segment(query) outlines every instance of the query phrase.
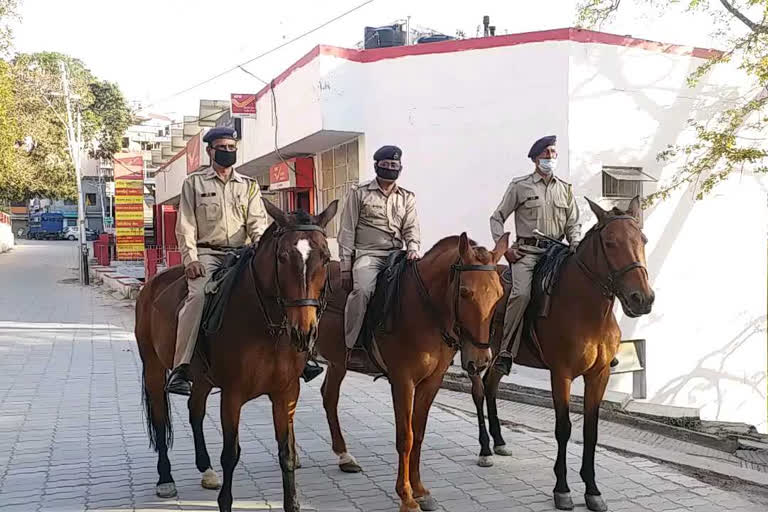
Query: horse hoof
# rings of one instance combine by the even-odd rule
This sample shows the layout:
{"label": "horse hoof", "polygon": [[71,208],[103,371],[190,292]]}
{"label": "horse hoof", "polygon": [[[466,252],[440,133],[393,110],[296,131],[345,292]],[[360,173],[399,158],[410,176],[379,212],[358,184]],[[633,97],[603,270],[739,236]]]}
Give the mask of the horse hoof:
{"label": "horse hoof", "polygon": [[570,494],[570,492],[565,493],[561,493],[555,492],[554,497],[555,507],[559,510],[574,510],[574,504]]}
{"label": "horse hoof", "polygon": [[402,503],[399,509],[399,512],[419,512],[422,510],[421,509],[418,505],[418,504],[414,507],[410,507],[408,506],[404,503]]}
{"label": "horse hoof", "polygon": [[156,487],[156,495],[161,498],[172,498],[177,496],[177,490],[174,482],[167,482],[169,483],[158,484]]}
{"label": "horse hoof", "polygon": [[339,465],[340,471],[347,473],[359,473],[363,471],[362,467],[358,465],[355,461],[350,461],[352,462],[347,462]]}
{"label": "horse hoof", "polygon": [[211,468],[209,468],[203,473],[201,481],[201,486],[206,489],[212,490],[216,490],[220,489],[221,485],[219,477],[215,471]]}
{"label": "horse hoof", "polygon": [[427,495],[419,498],[415,498],[417,503],[418,503],[421,510],[425,512],[436,511],[439,507],[437,500],[430,495]]}
{"label": "horse hoof", "polygon": [[513,453],[511,449],[506,446],[508,445],[499,445],[494,447],[494,453],[497,455],[508,457],[513,455]]}
{"label": "horse hoof", "polygon": [[604,512],[608,510],[607,505],[602,496],[598,495],[593,495],[585,494],[585,500],[587,507],[591,511],[600,512]]}
{"label": "horse hoof", "polygon": [[486,468],[491,467],[494,465],[493,457],[491,456],[479,456],[477,463],[477,466]]}

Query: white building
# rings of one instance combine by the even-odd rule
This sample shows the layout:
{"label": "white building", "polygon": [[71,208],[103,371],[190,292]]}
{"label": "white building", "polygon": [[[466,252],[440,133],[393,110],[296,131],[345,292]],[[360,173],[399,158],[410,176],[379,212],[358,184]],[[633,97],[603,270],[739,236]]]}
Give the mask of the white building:
{"label": "white building", "polygon": [[[269,183],[270,169],[284,157],[309,157],[314,165],[312,183],[283,190],[283,206],[309,205],[315,211],[344,196],[352,184],[373,177],[372,153],[383,144],[397,144],[404,150],[402,185],[416,192],[425,250],[444,236],[466,231],[481,244],[490,244],[489,217],[511,178],[533,171],[526,153],[536,138],[556,133],[561,162],[558,174],[573,184],[578,197],[589,196],[607,207],[637,192],[648,194],[672,177],[681,162],[659,163],[655,156],[669,145],[694,140],[688,119],[706,120],[724,106],[748,93],[745,78],[732,68],[721,67],[691,90],[685,78],[716,52],[575,29],[549,31],[361,51],[324,46],[315,48],[258,93],[256,119],[243,119],[239,170]],[[619,317],[625,339],[646,339],[647,402],[700,409],[701,419],[748,422],[768,432],[766,396],[766,265],[765,235],[768,216],[763,182],[747,173],[731,178],[705,199],[696,201],[688,189],[644,212],[649,272],[658,298],[652,315],[635,320]],[[629,393],[632,389],[632,375],[613,376],[609,389]],[[585,231],[592,223],[592,214],[580,199]],[[178,191],[165,191],[170,203]]]}

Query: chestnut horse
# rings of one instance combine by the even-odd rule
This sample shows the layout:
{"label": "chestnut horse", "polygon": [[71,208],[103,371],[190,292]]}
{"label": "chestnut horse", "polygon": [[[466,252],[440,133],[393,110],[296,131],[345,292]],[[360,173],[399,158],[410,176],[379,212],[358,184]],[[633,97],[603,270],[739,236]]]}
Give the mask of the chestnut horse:
{"label": "chestnut horse", "polygon": [[[420,260],[408,266],[401,276],[399,306],[390,332],[376,334],[377,345],[388,374],[395,409],[396,447],[399,457],[396,491],[401,500],[400,512],[438,509],[438,505],[420,479],[421,451],[429,410],[457,350],[461,350],[462,367],[471,374],[480,374],[490,363],[491,353],[488,337],[493,311],[503,292],[500,280],[496,270],[497,264],[508,248],[508,234],[501,238],[493,251],[477,247],[463,234],[441,240]],[[329,363],[322,389],[323,402],[332,437],[332,449],[338,455],[341,469],[348,472],[361,471],[354,458],[349,454],[340,428],[337,410],[340,387],[347,370],[347,352],[344,340],[343,315],[346,293],[340,289],[339,265],[332,265],[331,278],[336,290],[331,299],[328,312],[321,320],[316,350]]]}
{"label": "chestnut horse", "polygon": [[[618,351],[621,333],[613,311],[614,300],[617,296],[626,315],[633,318],[650,313],[655,297],[648,280],[644,247],[647,240],[642,232],[642,215],[639,198],[635,197],[626,212],[615,208],[609,212],[587,199],[598,221],[584,237],[574,256],[568,258],[561,268],[559,279],[552,293],[548,317],[536,318],[535,329],[541,352],[542,362],[523,340],[515,363],[525,366],[549,369],[556,420],[555,428],[558,452],[554,470],[556,477],[554,499],[557,509],[570,510],[574,507],[566,477],[566,450],[571,431],[569,408],[571,384],[578,376],[584,377],[584,440],[581,476],[586,485],[585,502],[590,511],[606,511],[607,507],[595,482],[594,458],[597,440],[599,407],[610,376],[610,363]],[[489,427],[494,443],[494,452],[500,455],[511,455],[502,436],[496,405],[496,395],[502,375],[493,365],[482,379],[477,375],[471,375],[473,396],[478,414],[481,450],[478,465],[492,466],[491,452],[483,414],[483,398],[487,398]],[[502,330],[499,324],[503,322],[504,306],[501,302],[494,322],[493,351],[498,352]]]}
{"label": "chestnut horse", "polygon": [[[203,473],[202,485],[207,488],[219,488],[218,477],[212,469],[203,436],[202,426],[207,397],[213,386],[221,388],[221,421],[224,441],[221,456],[224,480],[218,499],[220,512],[230,512],[232,508],[232,475],[240,456],[238,432],[241,407],[248,401],[265,394],[271,399],[284,493],[284,511],[298,512],[294,470],[298,466],[293,428],[293,418],[299,394],[299,378],[316,339],[318,323],[327,298],[329,253],[324,228],[336,213],[338,204],[335,200],[322,214],[313,217],[302,212],[286,214],[265,200],[267,211],[274,220],[250,256],[250,260],[234,284],[224,313],[221,329],[203,342],[191,363],[191,372],[194,383],[188,406],[194,436],[197,468]],[[175,497],[176,492],[167,452],[172,439],[168,397],[164,390],[167,371],[173,363],[176,327],[176,313],[187,291],[182,267],[175,266],[156,276],[145,285],[137,300],[135,333],[143,365],[143,388],[150,443],[158,453],[159,480],[155,492],[162,497]]]}

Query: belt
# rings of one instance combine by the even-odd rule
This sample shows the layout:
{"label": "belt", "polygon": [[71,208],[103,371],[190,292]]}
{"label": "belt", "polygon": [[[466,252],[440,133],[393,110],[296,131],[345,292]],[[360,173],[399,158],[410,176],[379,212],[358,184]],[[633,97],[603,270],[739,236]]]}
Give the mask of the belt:
{"label": "belt", "polygon": [[517,237],[517,243],[521,245],[525,245],[544,249],[548,248],[553,242],[544,239],[540,239],[532,237]]}
{"label": "belt", "polygon": [[220,251],[234,251],[240,249],[240,247],[228,246],[215,245],[207,243],[197,243],[196,246],[200,248],[215,250]]}

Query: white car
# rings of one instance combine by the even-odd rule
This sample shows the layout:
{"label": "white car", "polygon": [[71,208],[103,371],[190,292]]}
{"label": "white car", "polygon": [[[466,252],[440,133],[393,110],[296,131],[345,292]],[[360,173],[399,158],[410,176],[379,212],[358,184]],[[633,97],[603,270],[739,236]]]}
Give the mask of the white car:
{"label": "white car", "polygon": [[[74,241],[79,239],[79,230],[77,226],[68,226],[62,233],[62,238],[70,241]],[[89,228],[86,228],[85,232],[86,236],[86,240],[94,240],[98,238],[96,232]]]}

